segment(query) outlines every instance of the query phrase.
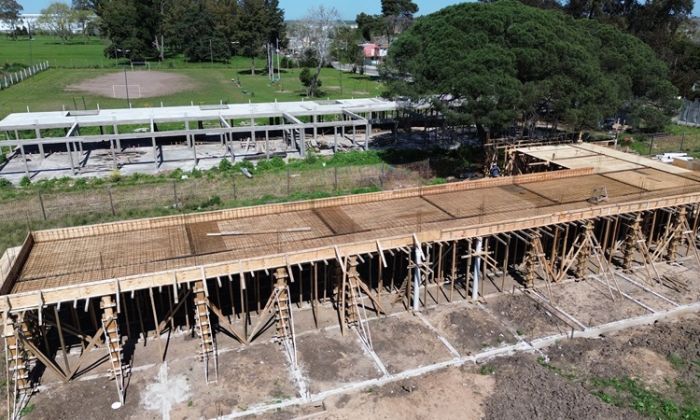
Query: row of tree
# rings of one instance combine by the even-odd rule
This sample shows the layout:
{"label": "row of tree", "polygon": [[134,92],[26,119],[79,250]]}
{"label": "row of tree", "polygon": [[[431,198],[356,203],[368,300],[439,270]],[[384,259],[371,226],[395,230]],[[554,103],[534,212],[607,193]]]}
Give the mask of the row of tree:
{"label": "row of tree", "polygon": [[111,42],[104,52],[107,56],[128,58],[132,60],[155,58],[163,59],[167,56],[183,53],[188,61],[226,61],[234,54],[242,54],[253,58],[252,72],[255,67],[255,57],[261,54],[267,44],[286,44],[284,13],[277,0],[99,0],[93,3],[94,10],[100,18],[102,32]]}

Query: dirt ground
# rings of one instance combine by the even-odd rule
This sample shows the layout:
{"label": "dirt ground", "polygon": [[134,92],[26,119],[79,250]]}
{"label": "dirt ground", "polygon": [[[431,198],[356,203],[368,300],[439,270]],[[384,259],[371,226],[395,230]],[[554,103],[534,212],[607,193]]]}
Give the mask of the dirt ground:
{"label": "dirt ground", "polygon": [[[571,331],[540,305],[522,294],[489,295],[480,305],[464,300],[429,308],[418,314],[401,311],[368,321],[374,349],[368,352],[353,329],[341,334],[332,306],[319,308],[320,329],[315,329],[311,310],[300,310],[296,318],[298,370],[292,369],[280,344],[270,341],[269,332],[246,347],[219,334],[218,381],[206,384],[202,362],[195,358],[197,341],[188,335],[175,336],[168,346],[168,363],[159,362],[161,342],[151,339],[136,346],[125,405],[115,412],[109,407],[117,399],[114,383],[107,378],[105,365],[66,385],[46,373],[40,391],[33,395],[24,417],[31,419],[71,419],[79,412],[85,418],[158,419],[167,411],[172,419],[215,418],[235,413],[260,411],[254,418],[299,418],[344,419],[362,417],[386,419],[464,418],[509,419],[571,419],[700,418],[700,314],[694,313],[591,338],[561,338],[552,336]],[[553,288],[558,306],[589,325],[610,322],[648,312],[628,299],[611,302],[599,282],[591,280],[561,284]],[[660,298],[624,287],[626,291],[658,310],[668,307]],[[547,343],[547,347],[534,350],[535,341]],[[699,283],[696,278],[688,280],[693,291]],[[86,364],[104,354],[99,350]]]}
{"label": "dirt ground", "polygon": [[453,344],[459,353],[463,356],[474,354],[489,348],[500,347],[507,344],[514,344],[517,339],[502,325],[496,319],[491,319],[485,311],[472,307],[454,306],[456,307],[439,307],[425,312],[425,316],[433,326],[437,328],[449,342]]}
{"label": "dirt ground", "polygon": [[527,338],[532,338],[564,333],[568,333],[569,327],[555,316],[547,311],[538,303],[524,295],[519,294],[517,295],[500,295],[488,300],[486,306],[516,331],[516,333]]}
{"label": "dirt ground", "polygon": [[408,318],[404,317],[388,317],[375,320],[369,324],[372,334],[374,350],[390,373],[395,373],[451,359],[453,357],[445,345],[436,339],[436,334],[415,317]]}
{"label": "dirt ground", "polygon": [[311,392],[318,392],[339,386],[345,383],[365,380],[380,377],[381,373],[371,360],[365,356],[362,348],[354,331],[348,331],[342,336],[339,330],[322,330],[319,334],[305,335],[297,340],[301,368],[310,381],[309,388]]}
{"label": "dirt ground", "polygon": [[[166,72],[152,71],[127,71],[127,78],[130,98],[143,98],[165,96],[184,91],[192,90],[197,87],[196,81],[184,75]],[[104,75],[67,86],[65,90],[70,91],[84,92],[99,96],[125,99],[127,94],[124,72],[117,72]]]}

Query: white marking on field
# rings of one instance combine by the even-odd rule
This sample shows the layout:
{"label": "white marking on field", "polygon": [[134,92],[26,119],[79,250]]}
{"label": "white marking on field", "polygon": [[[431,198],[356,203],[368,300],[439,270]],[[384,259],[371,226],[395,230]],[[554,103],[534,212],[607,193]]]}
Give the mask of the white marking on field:
{"label": "white marking on field", "polygon": [[167,362],[163,362],[156,377],[157,382],[148,385],[141,398],[141,402],[144,407],[149,410],[157,410],[161,412],[162,420],[170,420],[170,411],[173,405],[184,402],[190,397],[190,386],[186,380],[185,376],[179,375],[168,377],[167,366]]}

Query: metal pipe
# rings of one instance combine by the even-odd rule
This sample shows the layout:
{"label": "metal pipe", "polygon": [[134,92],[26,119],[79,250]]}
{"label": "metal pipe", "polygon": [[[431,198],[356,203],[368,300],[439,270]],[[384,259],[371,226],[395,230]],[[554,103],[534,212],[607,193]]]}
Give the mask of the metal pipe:
{"label": "metal pipe", "polygon": [[482,238],[476,238],[475,256],[475,260],[473,270],[472,296],[472,301],[475,302],[478,300],[479,280],[479,275],[481,267],[482,257],[481,259],[482,245]]}
{"label": "metal pipe", "polygon": [[420,249],[420,245],[414,246],[415,261],[415,265],[413,275],[413,311],[417,311],[419,307],[419,296],[420,278],[421,274],[420,267],[422,264],[422,250]]}

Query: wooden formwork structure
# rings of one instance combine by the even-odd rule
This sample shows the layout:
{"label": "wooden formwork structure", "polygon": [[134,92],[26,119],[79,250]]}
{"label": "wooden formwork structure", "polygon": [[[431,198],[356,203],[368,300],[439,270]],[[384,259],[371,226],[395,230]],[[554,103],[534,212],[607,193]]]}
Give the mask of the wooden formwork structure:
{"label": "wooden formwork structure", "polygon": [[[317,326],[320,307],[337,309],[342,332],[354,331],[369,350],[373,347],[367,313],[381,316],[387,303],[402,304],[406,310],[418,311],[425,307],[457,300],[479,301],[486,281],[499,290],[506,288],[506,279],[515,278],[533,299],[546,303],[550,285],[569,278],[584,279],[594,276],[606,284],[613,300],[622,293],[616,285],[614,272],[642,266],[648,282],[665,281],[657,272],[657,263],[684,255],[699,259],[697,237],[700,220],[700,185],[690,172],[683,177],[694,184],[665,189],[642,190],[606,177],[611,201],[592,204],[582,194],[551,192],[557,184],[564,190],[595,175],[590,167],[429,187],[204,213],[30,233],[3,282],[0,300],[9,373],[8,406],[15,416],[40,379],[35,373],[48,368],[66,383],[85,373],[84,363],[95,352],[104,352],[121,402],[131,361],[122,349],[139,340],[154,340],[163,361],[167,356],[167,337],[180,330],[198,337],[192,349],[200,358],[207,382],[215,382],[218,370],[217,348],[219,340],[234,340],[246,345],[261,337],[267,329],[283,347],[292,366],[297,364],[294,313],[299,308],[309,309]],[[178,226],[194,225],[201,229],[185,229],[192,249],[204,249],[200,254],[134,265],[141,273],[117,276],[122,266],[92,268],[88,260],[70,275],[61,274],[57,260],[50,267],[39,263],[44,245],[66,246],[76,240],[80,246],[114,237],[130,239],[148,232],[171,232]],[[497,203],[501,212],[488,213],[489,204],[473,203],[475,196],[514,194],[512,189],[523,189],[514,196],[530,199],[531,206],[518,211],[507,206],[512,198]],[[245,232],[224,230],[235,220],[268,220],[295,220],[293,227],[267,226]],[[205,246],[207,238],[229,237],[232,244],[252,242],[255,246],[221,250]],[[399,216],[401,200],[414,208],[406,219]],[[552,313],[574,328],[582,327],[553,308]],[[292,241],[280,243],[281,233],[296,228]],[[303,236],[328,228],[334,234],[309,238]],[[47,273],[41,282],[31,277],[34,269]],[[100,267],[107,264],[103,253],[92,257]],[[173,236],[158,236],[158,242],[174,242]],[[374,212],[364,219],[356,215],[368,209]],[[71,362],[70,350],[81,355]],[[476,213],[462,214],[470,205]]]}

